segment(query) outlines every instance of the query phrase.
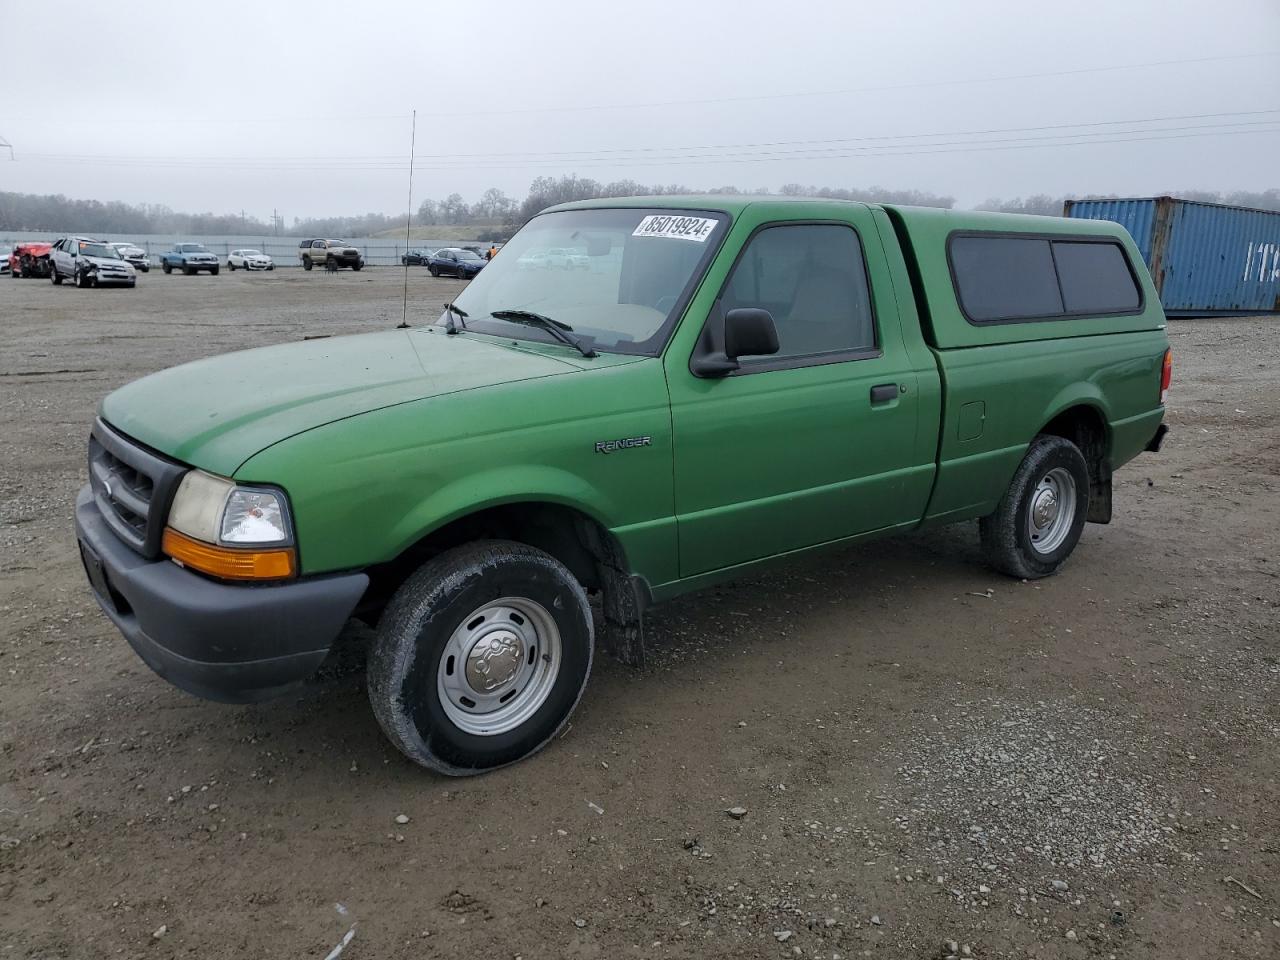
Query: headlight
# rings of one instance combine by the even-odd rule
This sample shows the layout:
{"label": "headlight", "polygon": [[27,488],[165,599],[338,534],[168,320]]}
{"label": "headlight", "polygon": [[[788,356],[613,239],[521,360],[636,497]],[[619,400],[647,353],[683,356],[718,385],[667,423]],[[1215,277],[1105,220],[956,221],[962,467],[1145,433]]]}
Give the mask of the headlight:
{"label": "headlight", "polygon": [[183,565],[226,579],[253,580],[289,578],[296,573],[296,555],[292,545],[293,535],[286,499],[281,491],[241,485],[199,470],[191,470],[183,477],[170,509],[161,548],[166,554]]}

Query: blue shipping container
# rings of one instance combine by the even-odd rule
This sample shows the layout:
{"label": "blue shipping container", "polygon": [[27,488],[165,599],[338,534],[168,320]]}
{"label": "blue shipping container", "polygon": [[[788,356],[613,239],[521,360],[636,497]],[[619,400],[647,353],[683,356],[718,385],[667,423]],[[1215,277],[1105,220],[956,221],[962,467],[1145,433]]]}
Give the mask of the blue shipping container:
{"label": "blue shipping container", "polygon": [[1063,214],[1068,217],[1110,220],[1120,223],[1131,233],[1147,263],[1167,314],[1177,316],[1245,315],[1280,311],[1280,213],[1165,197],[1141,199],[1067,200]]}

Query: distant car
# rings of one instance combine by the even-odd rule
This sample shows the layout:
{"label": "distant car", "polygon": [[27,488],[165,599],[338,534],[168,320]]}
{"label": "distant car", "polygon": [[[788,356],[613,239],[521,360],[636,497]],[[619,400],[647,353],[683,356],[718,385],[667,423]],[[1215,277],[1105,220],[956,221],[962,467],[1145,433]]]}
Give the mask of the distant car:
{"label": "distant car", "polygon": [[108,284],[117,284],[133,287],[136,283],[136,273],[133,267],[122,259],[114,247],[105,241],[82,237],[63,237],[54,243],[50,252],[51,266],[50,278],[53,284],[58,285],[65,279],[70,279],[79,287],[96,287]]}
{"label": "distant car", "polygon": [[4,245],[0,250],[0,273],[6,273],[11,272],[11,257],[13,249],[11,245]]}
{"label": "distant car", "polygon": [[274,270],[274,263],[271,257],[258,250],[245,248],[231,251],[228,257],[227,267],[233,272],[238,268],[248,270]]}
{"label": "distant car", "polygon": [[586,255],[577,253],[567,248],[552,248],[547,251],[548,266],[566,269],[589,269],[590,261]]}
{"label": "distant car", "polygon": [[423,249],[410,249],[401,258],[402,265],[426,265],[431,257],[430,251]]}
{"label": "distant car", "polygon": [[42,278],[50,275],[52,265],[50,256],[53,244],[43,242],[17,243],[7,257],[6,265],[13,279],[26,278]]}
{"label": "distant car", "polygon": [[366,264],[358,248],[344,240],[336,239],[319,239],[302,240],[299,245],[299,259],[305,269],[310,271],[316,265],[335,270],[346,266],[358,272]]}
{"label": "distant car", "polygon": [[175,269],[180,269],[185,275],[192,275],[204,270],[215,276],[219,274],[219,262],[216,256],[203,245],[196,243],[176,243],[171,250],[160,255],[161,267],[164,273],[169,274]]}
{"label": "distant car", "polygon": [[143,272],[149,272],[150,266],[150,258],[144,249],[127,242],[116,242],[109,244],[119,252],[120,258]]}
{"label": "distant car", "polygon": [[428,260],[427,265],[432,276],[450,275],[462,279],[471,279],[479,273],[486,263],[480,255],[471,250],[460,248],[440,248]]}

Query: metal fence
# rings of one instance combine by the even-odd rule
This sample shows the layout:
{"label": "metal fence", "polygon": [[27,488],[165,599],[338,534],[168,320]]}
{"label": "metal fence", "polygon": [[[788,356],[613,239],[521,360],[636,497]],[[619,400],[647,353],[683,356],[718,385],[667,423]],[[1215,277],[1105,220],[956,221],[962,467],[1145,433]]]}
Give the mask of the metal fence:
{"label": "metal fence", "polygon": [[[108,239],[113,242],[127,242],[135,244],[146,251],[154,265],[158,265],[160,254],[172,248],[175,242],[199,242],[224,263],[231,250],[244,249],[256,249],[271,257],[277,267],[301,267],[298,254],[301,238],[274,237],[268,238],[236,237],[222,239],[206,238],[193,238],[181,240],[148,238],[124,235],[112,235]],[[444,247],[468,246],[482,249],[489,246],[475,241],[437,242],[418,244],[391,243],[380,239],[350,240],[351,245],[361,250],[366,264],[377,266],[399,266],[406,250],[423,250],[431,252]],[[18,242],[49,241],[57,239],[56,235],[21,234],[12,236],[0,235],[0,250],[6,250]]]}

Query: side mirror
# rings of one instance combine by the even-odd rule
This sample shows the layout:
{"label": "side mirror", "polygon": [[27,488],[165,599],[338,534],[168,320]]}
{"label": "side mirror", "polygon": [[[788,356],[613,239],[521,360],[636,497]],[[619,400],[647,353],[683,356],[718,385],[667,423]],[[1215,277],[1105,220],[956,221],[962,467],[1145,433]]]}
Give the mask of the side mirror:
{"label": "side mirror", "polygon": [[738,308],[729,311],[725,317],[725,355],[732,361],[744,356],[771,355],[777,353],[779,348],[775,324],[769,311],[759,308]]}
{"label": "side mirror", "polygon": [[736,308],[726,312],[717,324],[713,319],[704,335],[706,345],[691,360],[690,369],[696,376],[704,378],[724,377],[740,368],[739,357],[777,354],[779,347],[775,324],[769,311],[759,308]]}

